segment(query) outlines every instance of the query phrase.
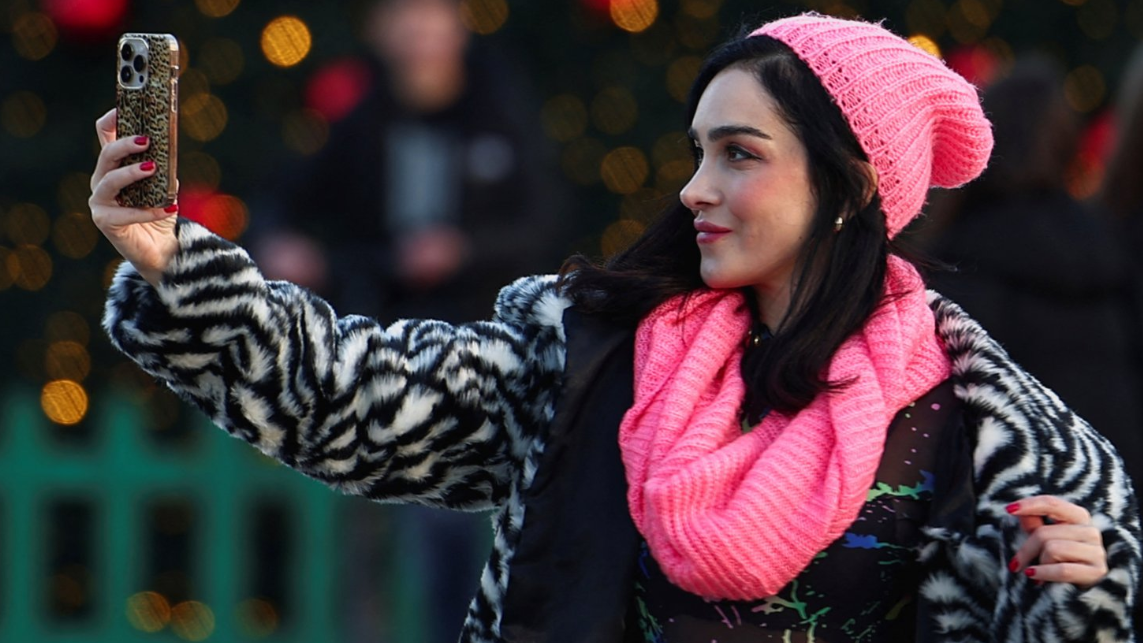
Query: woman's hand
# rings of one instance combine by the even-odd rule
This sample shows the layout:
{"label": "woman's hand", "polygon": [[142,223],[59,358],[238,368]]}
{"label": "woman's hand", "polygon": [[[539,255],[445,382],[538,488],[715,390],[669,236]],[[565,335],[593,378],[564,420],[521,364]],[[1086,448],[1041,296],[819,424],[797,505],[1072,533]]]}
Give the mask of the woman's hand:
{"label": "woman's hand", "polygon": [[1019,518],[1021,527],[1029,536],[1009,564],[1010,572],[1022,573],[1039,582],[1064,582],[1086,587],[1098,582],[1108,573],[1107,556],[1099,529],[1092,524],[1091,515],[1084,508],[1054,496],[1045,495],[1023,499],[1006,507],[1009,513]]}
{"label": "woman's hand", "polygon": [[117,203],[117,195],[126,186],[155,173],[155,163],[147,161],[119,168],[124,157],[147,149],[148,142],[145,137],[127,137],[116,140],[117,115],[114,108],[97,120],[96,124],[101,150],[91,181],[92,194],[89,201],[93,222],[126,260],[132,263],[143,278],[153,285],[157,285],[163,272],[176,253],[178,245],[175,233],[177,204],[164,209],[145,209],[122,207]]}

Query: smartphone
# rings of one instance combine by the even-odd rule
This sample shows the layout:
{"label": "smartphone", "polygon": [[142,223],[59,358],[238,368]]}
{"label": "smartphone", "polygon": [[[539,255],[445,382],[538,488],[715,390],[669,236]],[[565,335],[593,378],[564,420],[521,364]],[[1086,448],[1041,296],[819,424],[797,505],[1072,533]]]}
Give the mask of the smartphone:
{"label": "smartphone", "polygon": [[123,166],[149,160],[156,162],[157,170],[153,175],[126,187],[120,192],[119,201],[124,207],[161,208],[171,205],[177,197],[177,138],[179,41],[171,34],[126,33],[119,38],[117,54],[117,131],[120,138],[144,135],[150,138],[149,148],[141,154],[131,155],[124,160]]}

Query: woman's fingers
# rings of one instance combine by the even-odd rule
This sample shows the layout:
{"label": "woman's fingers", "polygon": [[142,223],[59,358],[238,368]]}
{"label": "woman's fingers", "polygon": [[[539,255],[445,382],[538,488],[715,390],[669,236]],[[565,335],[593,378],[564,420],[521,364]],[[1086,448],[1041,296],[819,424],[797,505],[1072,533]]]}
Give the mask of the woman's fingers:
{"label": "woman's fingers", "polygon": [[113,108],[107,112],[96,121],[96,126],[97,134],[101,147],[106,145],[116,140],[117,118],[117,110]]}
{"label": "woman's fingers", "polygon": [[1099,529],[1092,524],[1090,513],[1084,508],[1054,496],[1036,496],[1008,506],[1008,512],[1020,519],[1021,527],[1030,535],[1009,563],[1009,570],[1015,573],[1023,573],[1039,582],[1066,582],[1084,586],[1095,583],[1107,574],[1107,555]]}
{"label": "woman's fingers", "polygon": [[[1055,496],[1043,495],[1026,498],[1007,506],[1007,512],[1022,519],[1027,518],[1047,518],[1054,523],[1087,524],[1091,523],[1091,515],[1086,509]],[[1023,524],[1036,526],[1035,520],[1022,521]]]}
{"label": "woman's fingers", "polygon": [[[123,160],[129,156],[146,150],[149,145],[149,140],[144,136],[138,136],[115,140],[105,144],[100,153],[91,180],[91,187],[94,195],[97,186],[107,174],[120,167]],[[144,175],[138,176],[136,180],[153,173],[153,168]]]}
{"label": "woman's fingers", "polygon": [[105,171],[97,180],[93,177],[92,193],[88,203],[93,207],[102,205],[109,206],[118,204],[116,198],[124,187],[149,176],[155,172],[155,163],[148,161]]}

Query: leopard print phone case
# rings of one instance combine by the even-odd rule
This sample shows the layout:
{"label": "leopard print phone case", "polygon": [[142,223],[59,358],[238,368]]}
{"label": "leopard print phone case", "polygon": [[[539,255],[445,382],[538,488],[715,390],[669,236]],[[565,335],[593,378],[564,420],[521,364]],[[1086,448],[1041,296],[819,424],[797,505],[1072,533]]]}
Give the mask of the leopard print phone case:
{"label": "leopard print phone case", "polygon": [[119,138],[143,135],[150,137],[150,145],[144,152],[127,157],[121,165],[128,165],[148,160],[155,161],[157,168],[154,174],[123,189],[118,198],[121,205],[132,207],[161,208],[173,203],[177,195],[177,131],[179,46],[176,38],[168,34],[127,33],[120,38],[117,56],[117,130]]}

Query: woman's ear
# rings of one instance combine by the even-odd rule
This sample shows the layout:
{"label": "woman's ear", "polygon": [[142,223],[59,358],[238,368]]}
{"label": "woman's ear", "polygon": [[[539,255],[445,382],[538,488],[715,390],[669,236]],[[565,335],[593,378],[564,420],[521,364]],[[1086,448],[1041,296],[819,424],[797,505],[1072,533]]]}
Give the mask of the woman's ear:
{"label": "woman's ear", "polygon": [[869,161],[857,161],[858,169],[866,176],[866,190],[863,195],[862,204],[862,208],[867,207],[876,193],[879,186],[879,175],[875,167]]}

